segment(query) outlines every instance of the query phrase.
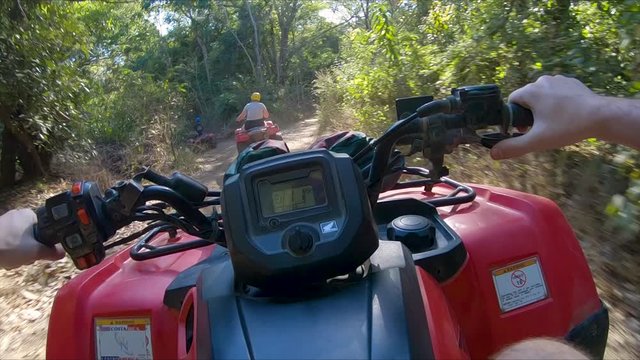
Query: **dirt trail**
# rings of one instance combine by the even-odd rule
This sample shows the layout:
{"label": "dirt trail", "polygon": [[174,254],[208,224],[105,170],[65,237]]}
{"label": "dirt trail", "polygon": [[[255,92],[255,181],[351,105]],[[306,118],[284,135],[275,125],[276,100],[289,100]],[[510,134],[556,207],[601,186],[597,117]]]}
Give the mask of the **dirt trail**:
{"label": "dirt trail", "polygon": [[[233,138],[231,139],[226,139],[218,143],[218,147],[214,151],[205,153],[197,161],[202,171],[194,177],[206,185],[211,189],[220,189],[222,186],[222,181],[224,173],[237,154],[235,143]],[[308,146],[318,136],[319,126],[318,119],[314,118],[310,118],[286,127],[282,127],[282,135],[291,151],[300,150]]]}
{"label": "dirt trail", "polygon": [[[48,321],[54,297],[60,287],[78,273],[68,258],[54,262],[42,262],[12,270],[0,270],[0,359],[44,359],[45,351]],[[220,142],[215,150],[205,153],[197,160],[202,170],[196,177],[212,189],[220,189],[224,172],[237,154],[234,139],[228,139]],[[307,119],[290,126],[283,126],[282,134],[291,150],[299,150],[309,145],[318,134],[318,119]],[[122,236],[133,230],[124,228],[118,235]]]}

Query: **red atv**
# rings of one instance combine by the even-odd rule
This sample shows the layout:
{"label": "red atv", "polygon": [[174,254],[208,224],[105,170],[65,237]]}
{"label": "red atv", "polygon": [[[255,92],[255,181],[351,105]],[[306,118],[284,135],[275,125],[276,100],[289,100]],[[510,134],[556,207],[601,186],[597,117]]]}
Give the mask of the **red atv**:
{"label": "red atv", "polygon": [[268,139],[279,140],[283,140],[279,126],[270,120],[251,120],[245,122],[242,127],[235,130],[235,136],[238,153],[240,153],[250,145],[257,142]]}
{"label": "red atv", "polygon": [[188,145],[191,147],[194,152],[202,152],[208,150],[217,148],[217,136],[213,133],[206,133],[204,132],[200,134],[195,133],[192,137],[187,140]]}
{"label": "red atv", "polygon": [[[608,312],[598,297],[590,270],[575,235],[558,207],[550,200],[516,191],[480,185],[465,185],[447,177],[442,158],[458,143],[479,143],[488,147],[509,136],[511,127],[532,125],[531,112],[512,104],[504,104],[496,86],[456,88],[448,99],[427,102],[376,139],[343,135],[319,142],[329,148],[276,155],[267,144],[282,143],[269,140],[254,147],[256,161],[236,161],[225,177],[223,191],[211,191],[191,178],[176,172],[168,178],[148,170],[101,193],[94,182],[77,182],[70,190],[48,199],[38,211],[37,239],[47,245],[61,243],[79,269],[88,269],[67,283],[57,294],[50,317],[47,357],[54,359],[123,359],[276,358],[280,359],[431,358],[486,358],[509,344],[532,337],[561,338],[602,359],[608,332]],[[433,165],[431,169],[407,166],[396,144],[417,146]],[[145,228],[118,241],[109,241],[116,231],[134,221],[149,222]],[[105,258],[105,250],[135,240],[134,244]],[[501,127],[500,133],[479,135],[475,131],[493,126]],[[223,212],[204,213],[213,205]],[[400,181],[402,175],[410,175],[414,180]],[[158,185],[142,185],[144,180]]]}

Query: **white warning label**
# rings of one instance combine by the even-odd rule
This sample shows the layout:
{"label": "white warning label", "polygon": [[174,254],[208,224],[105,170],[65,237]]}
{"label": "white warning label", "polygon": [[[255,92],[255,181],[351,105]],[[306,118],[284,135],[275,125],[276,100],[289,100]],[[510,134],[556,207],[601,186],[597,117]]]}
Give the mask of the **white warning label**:
{"label": "white warning label", "polygon": [[102,360],[142,360],[153,359],[151,340],[151,327],[149,318],[100,318],[95,320],[96,336],[97,359]]}
{"label": "white warning label", "polygon": [[507,312],[547,298],[548,294],[541,267],[538,258],[534,257],[510,265],[502,268],[497,269],[492,272],[495,287],[500,307],[502,312]]}

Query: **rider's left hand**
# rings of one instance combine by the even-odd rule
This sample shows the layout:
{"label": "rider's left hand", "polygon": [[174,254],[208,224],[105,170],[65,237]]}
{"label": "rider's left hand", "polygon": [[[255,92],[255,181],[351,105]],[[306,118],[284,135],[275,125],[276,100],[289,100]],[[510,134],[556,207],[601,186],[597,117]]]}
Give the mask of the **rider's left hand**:
{"label": "rider's left hand", "polygon": [[37,220],[36,214],[31,209],[21,209],[10,211],[0,217],[0,268],[9,269],[32,263],[37,260],[57,260],[64,257],[64,252],[60,244],[52,248],[46,246],[36,241],[33,232],[33,226]]}

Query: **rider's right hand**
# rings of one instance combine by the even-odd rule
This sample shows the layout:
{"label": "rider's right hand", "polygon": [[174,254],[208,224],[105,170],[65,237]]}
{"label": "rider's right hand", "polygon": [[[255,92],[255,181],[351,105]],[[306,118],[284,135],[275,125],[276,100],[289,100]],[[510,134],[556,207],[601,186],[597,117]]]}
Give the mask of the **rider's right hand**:
{"label": "rider's right hand", "polygon": [[525,135],[501,141],[491,149],[491,157],[497,160],[516,157],[531,152],[558,148],[578,142],[587,138],[602,136],[602,128],[601,109],[605,106],[606,98],[594,93],[582,83],[575,79],[562,76],[542,76],[537,81],[515,91],[509,96],[509,101],[519,104],[531,110],[535,119],[532,127]]}

